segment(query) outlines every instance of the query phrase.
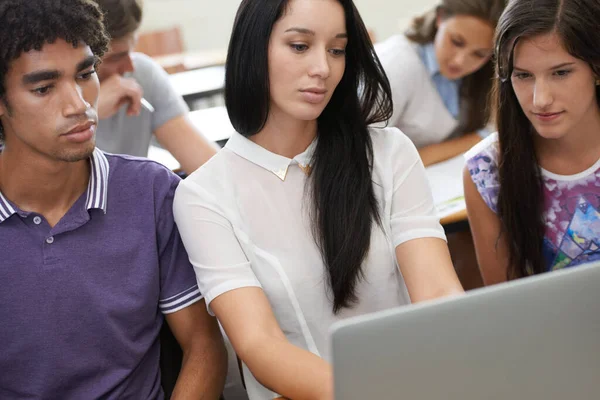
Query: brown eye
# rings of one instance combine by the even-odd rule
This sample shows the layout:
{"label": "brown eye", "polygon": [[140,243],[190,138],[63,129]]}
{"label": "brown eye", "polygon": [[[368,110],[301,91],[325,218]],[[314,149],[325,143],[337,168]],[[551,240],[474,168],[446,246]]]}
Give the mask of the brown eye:
{"label": "brown eye", "polygon": [[337,56],[342,56],[346,54],[346,53],[345,49],[331,49],[330,52],[332,55]]}
{"label": "brown eye", "polygon": [[519,80],[523,80],[528,78],[532,76],[531,75],[527,73],[513,73],[513,77]]}
{"label": "brown eye", "polygon": [[89,80],[96,72],[97,71],[94,70],[81,74],[79,78],[83,80]]}
{"label": "brown eye", "polygon": [[49,86],[45,86],[32,90],[33,93],[40,95],[45,95],[50,91],[51,87],[51,85],[47,85]]}
{"label": "brown eye", "polygon": [[304,44],[290,44],[290,47],[296,52],[303,52],[307,50],[308,48],[308,46]]}

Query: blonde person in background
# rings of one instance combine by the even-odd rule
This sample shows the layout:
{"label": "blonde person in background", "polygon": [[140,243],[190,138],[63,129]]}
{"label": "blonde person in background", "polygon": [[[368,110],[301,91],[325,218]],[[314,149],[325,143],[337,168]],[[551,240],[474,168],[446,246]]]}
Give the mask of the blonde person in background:
{"label": "blonde person in background", "polygon": [[243,364],[244,376],[250,399],[272,399],[280,395],[293,399],[333,399],[328,332],[331,324],[342,319],[463,291],[452,265],[443,230],[436,215],[422,162],[412,142],[396,128],[369,128],[371,124],[385,121],[392,113],[390,89],[358,11],[350,0],[243,0],[239,8],[232,33],[227,60],[225,94],[228,113],[236,131],[223,150],[185,180],[175,196],[174,212],[199,283],[211,310],[218,317]]}
{"label": "blonde person in background", "polygon": [[397,127],[415,143],[426,166],[460,155],[489,134],[486,128],[490,121],[490,111],[487,102],[493,79],[493,65],[491,60],[495,27],[505,5],[505,0],[443,0],[438,6],[424,15],[413,20],[411,28],[403,35],[396,35],[374,46],[390,82],[394,110],[388,125]]}

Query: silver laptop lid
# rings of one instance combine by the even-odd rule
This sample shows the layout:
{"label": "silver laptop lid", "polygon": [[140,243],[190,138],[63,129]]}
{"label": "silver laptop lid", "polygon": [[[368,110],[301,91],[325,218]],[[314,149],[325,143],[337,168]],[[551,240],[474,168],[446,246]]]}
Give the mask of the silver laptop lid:
{"label": "silver laptop lid", "polygon": [[546,274],[472,291],[463,296],[419,304],[345,320],[332,327],[332,351],[336,399],[347,400],[388,399],[427,400],[496,400],[518,399],[533,400],[600,399],[600,265],[590,265]]}

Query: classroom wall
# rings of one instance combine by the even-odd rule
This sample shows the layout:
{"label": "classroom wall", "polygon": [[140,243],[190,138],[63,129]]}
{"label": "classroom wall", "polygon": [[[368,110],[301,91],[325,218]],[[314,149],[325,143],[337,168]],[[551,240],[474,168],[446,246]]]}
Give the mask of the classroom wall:
{"label": "classroom wall", "polygon": [[[220,0],[216,1],[200,0],[144,0],[144,19],[140,30],[149,31],[179,25],[182,30],[187,50],[206,50],[223,49],[227,46],[234,17],[240,0]],[[384,39],[397,32],[401,32],[403,28],[410,20],[412,16],[430,8],[436,4],[438,0],[355,0],[356,5],[360,12],[368,28],[373,29],[378,39]]]}

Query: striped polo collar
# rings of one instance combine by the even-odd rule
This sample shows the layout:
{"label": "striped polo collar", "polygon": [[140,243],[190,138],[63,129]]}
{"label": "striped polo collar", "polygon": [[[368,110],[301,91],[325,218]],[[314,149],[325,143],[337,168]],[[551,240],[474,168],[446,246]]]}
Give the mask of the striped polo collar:
{"label": "striped polo collar", "polygon": [[[105,214],[107,207],[108,179],[109,173],[109,164],[107,159],[103,152],[96,147],[93,153],[90,157],[90,176],[88,184],[86,206],[87,210],[94,209],[101,209]],[[0,224],[17,212],[13,205],[7,200],[0,190]]]}

